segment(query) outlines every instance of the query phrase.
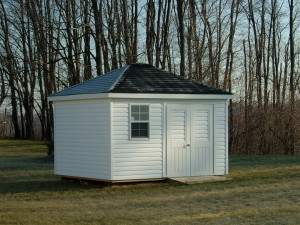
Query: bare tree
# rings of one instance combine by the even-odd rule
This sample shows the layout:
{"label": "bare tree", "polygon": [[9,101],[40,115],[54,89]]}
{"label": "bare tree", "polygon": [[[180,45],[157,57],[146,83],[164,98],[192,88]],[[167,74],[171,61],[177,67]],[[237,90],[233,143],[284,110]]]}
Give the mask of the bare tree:
{"label": "bare tree", "polygon": [[84,45],[84,57],[83,55],[84,60],[84,64],[83,79],[86,80],[92,78],[92,73],[91,54],[91,49],[90,45],[91,45],[90,39],[91,35],[91,30],[90,25],[91,21],[91,17],[89,13],[89,12],[91,8],[89,3],[90,2],[81,0],[81,8],[83,8],[83,25]]}
{"label": "bare tree", "polygon": [[147,57],[148,61],[152,66],[153,64],[154,45],[155,37],[155,30],[154,32],[155,26],[154,24],[155,20],[155,8],[154,1],[152,0],[148,0],[147,3],[147,8],[146,31],[146,45]]}
{"label": "bare tree", "polygon": [[3,68],[0,68],[0,74],[1,84],[0,88],[1,86],[0,93],[0,108],[3,103],[6,97],[7,99],[8,95],[8,90],[9,90],[5,82],[5,78]]}
{"label": "bare tree", "polygon": [[180,51],[180,75],[184,77],[185,75],[185,38],[184,19],[184,0],[177,0],[177,9],[178,27],[178,40]]}
{"label": "bare tree", "polygon": [[9,23],[5,7],[4,6],[3,1],[1,0],[0,3],[1,11],[0,15],[1,28],[3,32],[4,44],[3,48],[4,46],[5,55],[2,55],[2,59],[1,61],[5,63],[5,67],[7,68],[6,74],[8,77],[8,81],[10,89],[10,95],[12,111],[12,117],[15,134],[14,135],[15,138],[19,138],[21,137],[21,133],[18,120],[18,110],[17,93],[16,80],[17,74],[16,67],[16,63],[11,46],[10,39]]}
{"label": "bare tree", "polygon": [[294,35],[295,30],[294,25],[294,2],[293,0],[289,0],[288,2],[289,8],[289,34],[290,54],[290,75],[289,79],[290,91],[290,102],[289,100],[290,108],[290,112],[289,121],[287,126],[288,140],[288,146],[286,150],[286,154],[294,154],[295,152],[295,126],[294,122],[295,114],[295,66],[295,50],[294,46],[295,42]]}

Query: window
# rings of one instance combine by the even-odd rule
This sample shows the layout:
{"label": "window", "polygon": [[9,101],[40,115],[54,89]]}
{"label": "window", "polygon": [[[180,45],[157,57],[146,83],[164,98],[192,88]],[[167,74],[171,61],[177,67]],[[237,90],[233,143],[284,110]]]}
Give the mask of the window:
{"label": "window", "polygon": [[147,105],[131,105],[131,138],[149,138],[149,106]]}

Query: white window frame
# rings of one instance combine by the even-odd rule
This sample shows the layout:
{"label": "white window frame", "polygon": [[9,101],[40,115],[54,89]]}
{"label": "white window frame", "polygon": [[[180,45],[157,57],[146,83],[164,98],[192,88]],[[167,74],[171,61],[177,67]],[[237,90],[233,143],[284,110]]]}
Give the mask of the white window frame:
{"label": "white window frame", "polygon": [[[129,140],[149,140],[150,138],[151,133],[150,130],[150,104],[141,104],[137,103],[135,104],[129,104]],[[133,121],[131,117],[131,110],[132,106],[148,106],[149,113],[149,117],[148,120]],[[148,137],[132,137],[132,132],[131,127],[132,123],[136,123],[134,122],[139,123],[148,123]]]}

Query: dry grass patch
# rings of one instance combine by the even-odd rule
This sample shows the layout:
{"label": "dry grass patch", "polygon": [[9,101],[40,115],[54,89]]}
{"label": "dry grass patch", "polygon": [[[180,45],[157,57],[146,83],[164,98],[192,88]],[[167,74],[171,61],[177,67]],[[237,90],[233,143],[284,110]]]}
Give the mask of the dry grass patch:
{"label": "dry grass patch", "polygon": [[0,224],[256,224],[297,224],[300,220],[300,156],[232,156],[230,162],[230,176],[235,180],[225,182],[190,185],[178,185],[159,182],[155,183],[143,183],[139,184],[107,186],[101,183],[64,182],[53,175],[53,162],[46,158],[46,148],[42,143],[9,141],[0,141]]}

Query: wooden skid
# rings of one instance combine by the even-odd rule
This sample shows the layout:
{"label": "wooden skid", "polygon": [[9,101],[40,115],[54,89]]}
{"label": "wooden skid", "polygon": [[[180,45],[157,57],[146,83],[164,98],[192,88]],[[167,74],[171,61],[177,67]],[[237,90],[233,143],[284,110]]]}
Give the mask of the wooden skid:
{"label": "wooden skid", "polygon": [[146,182],[161,181],[166,179],[164,178],[158,178],[144,179],[140,179],[122,180],[111,180],[105,179],[91,178],[83,177],[71,176],[61,175],[57,175],[57,176],[62,178],[63,179],[70,179],[83,180],[96,181],[108,183],[114,184],[117,183],[129,183],[142,182]]}

